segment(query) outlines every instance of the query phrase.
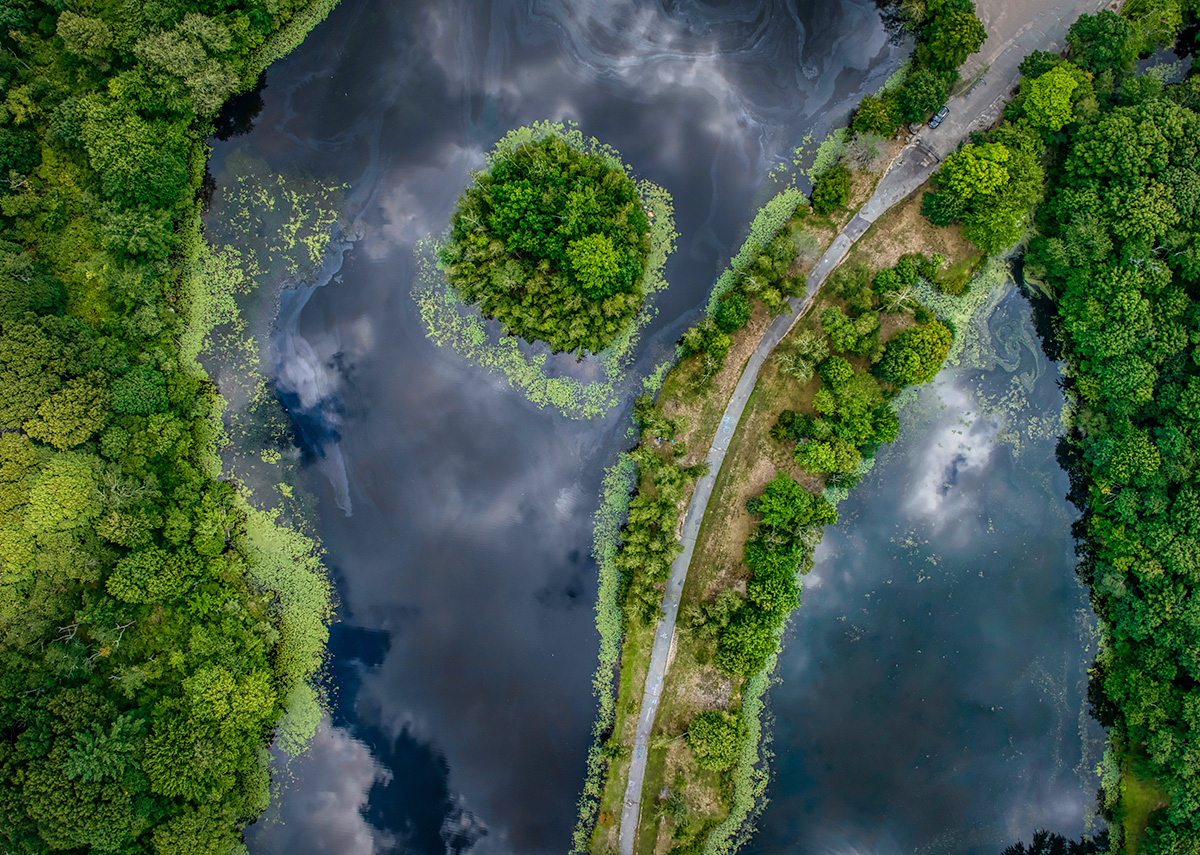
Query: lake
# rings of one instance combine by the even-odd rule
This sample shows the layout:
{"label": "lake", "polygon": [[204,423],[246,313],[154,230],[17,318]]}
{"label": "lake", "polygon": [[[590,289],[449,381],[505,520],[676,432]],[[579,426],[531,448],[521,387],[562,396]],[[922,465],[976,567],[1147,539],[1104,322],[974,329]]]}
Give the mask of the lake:
{"label": "lake", "polygon": [[[906,51],[892,42],[871,2],[510,2],[345,0],[293,55],[271,67],[252,131],[214,144],[212,174],[235,152],[248,151],[282,175],[304,174],[347,185],[345,218],[360,237],[315,280],[284,296],[268,366],[309,456],[300,488],[311,491],[341,606],[330,644],[330,714],[309,751],[281,772],[271,810],[246,833],[252,853],[562,853],[568,845],[595,708],[590,688],[597,647],[591,529],[603,468],[627,445],[628,401],[602,418],[580,422],[536,407],[503,381],[426,340],[412,297],[415,242],[442,233],[459,192],[495,141],[509,129],[541,119],[567,120],[619,150],[634,171],[672,193],[679,240],[634,370],[648,371],[698,311],[758,206],[772,193],[767,175],[807,139],[808,151],[897,68]],[[773,692],[777,778],[754,846],[770,851],[885,835],[901,849],[986,826],[989,841],[1038,815],[1013,811],[1071,783],[1084,620],[1070,574],[1070,514],[1049,439],[1016,459],[981,426],[961,456],[945,430],[958,418],[953,405],[926,425],[918,422],[843,508],[843,523],[828,536],[779,670],[784,682]],[[1081,800],[1071,790],[1045,821],[1081,818]],[[920,479],[954,472],[948,489]],[[1043,791],[1031,779],[1053,767]]]}

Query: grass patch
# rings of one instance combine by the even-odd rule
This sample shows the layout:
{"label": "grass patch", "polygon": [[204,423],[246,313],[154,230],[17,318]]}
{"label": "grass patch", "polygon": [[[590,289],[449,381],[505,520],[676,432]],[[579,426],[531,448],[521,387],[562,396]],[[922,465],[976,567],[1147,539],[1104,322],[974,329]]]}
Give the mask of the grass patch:
{"label": "grass patch", "polygon": [[1151,815],[1157,810],[1169,805],[1169,797],[1153,779],[1139,777],[1134,770],[1134,758],[1130,755],[1125,760],[1120,786],[1121,793],[1122,821],[1124,836],[1124,852],[1128,855],[1138,855],[1140,842],[1149,824]]}
{"label": "grass patch", "polygon": [[850,251],[845,264],[865,262],[875,270],[892,266],[905,254],[921,253],[931,257],[936,253],[947,258],[947,265],[942,274],[943,282],[960,282],[964,285],[985,260],[983,254],[962,235],[960,226],[937,227],[931,224],[920,212],[923,193],[932,189],[931,182],[926,182],[905,200],[894,206],[878,218]]}

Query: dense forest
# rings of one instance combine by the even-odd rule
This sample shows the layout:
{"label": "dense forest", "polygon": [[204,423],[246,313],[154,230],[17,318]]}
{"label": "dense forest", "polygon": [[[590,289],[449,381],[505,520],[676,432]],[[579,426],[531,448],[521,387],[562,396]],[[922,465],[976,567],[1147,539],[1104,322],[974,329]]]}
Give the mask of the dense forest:
{"label": "dense forest", "polygon": [[1059,450],[1072,476],[1072,499],[1085,513],[1078,525],[1081,577],[1089,585],[1103,633],[1089,695],[1096,715],[1112,730],[1103,808],[1123,833],[1132,853],[1194,853],[1200,833],[1200,554],[1200,219],[1200,75],[1166,87],[1160,74],[1135,74],[1136,58],[1173,39],[1190,10],[1177,4],[1130,3],[1121,17],[1109,11],[1083,16],[1069,29],[1067,56],[1036,52],[1021,65],[1024,80],[1001,125],[948,157],[923,208],[934,222],[961,221],[970,237],[986,252],[1014,243],[1031,225],[1030,208],[1037,203],[1025,271],[1049,298],[1057,347],[1068,364],[1068,386],[1075,403],[1071,434]]}
{"label": "dense forest", "polygon": [[617,158],[573,147],[559,135],[551,133],[493,157],[489,170],[478,173],[459,199],[440,258],[451,286],[466,303],[478,304],[483,316],[499,320],[507,334],[546,342],[556,351],[599,352],[639,313],[644,297],[642,278],[650,246],[650,223],[636,187]]}
{"label": "dense forest", "polygon": [[322,652],[329,592],[319,578],[295,601],[296,576],[314,565],[303,544],[246,506],[234,485],[221,481],[219,399],[196,360],[209,298],[198,202],[213,115],[230,95],[250,88],[268,63],[290,50],[333,2],[97,2],[76,5],[17,0],[0,6],[0,296],[0,423],[0,849],[6,852],[230,853],[240,848],[240,823],[264,809],[269,794],[265,749],[282,712],[301,696]]}

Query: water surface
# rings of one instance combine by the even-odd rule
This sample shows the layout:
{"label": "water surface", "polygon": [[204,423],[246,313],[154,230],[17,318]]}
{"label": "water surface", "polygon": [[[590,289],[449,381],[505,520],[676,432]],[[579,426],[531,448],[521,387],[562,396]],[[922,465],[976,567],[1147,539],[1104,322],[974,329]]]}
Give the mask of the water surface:
{"label": "water surface", "polygon": [[982,367],[945,369],[903,414],[900,438],[840,508],[840,524],[827,530],[778,665],[779,684],[770,691],[777,754],[768,805],[748,853],[994,855],[1041,827],[1078,837],[1093,809],[1098,780],[1093,773],[1103,751],[1097,726],[1086,713],[1086,670],[1095,654],[1094,623],[1085,590],[1075,577],[1071,524],[1078,514],[1064,498],[1070,485],[1054,456],[1062,403],[1058,369],[1038,349],[1027,302],[1011,289],[983,325]]}
{"label": "water surface", "polygon": [[342,620],[331,641],[334,712],[308,755],[295,762],[268,815],[248,834],[254,853],[563,852],[569,842],[594,710],[591,683],[598,641],[593,622],[595,567],[589,556],[591,523],[603,467],[626,442],[626,413],[578,423],[534,407],[492,376],[427,343],[412,303],[413,243],[443,229],[456,197],[495,140],[511,128],[542,119],[578,121],[582,131],[618,148],[636,172],[673,193],[680,238],[642,355],[661,352],[697,309],[763,197],[765,176],[810,132],[817,138],[896,68],[901,51],[891,45],[870,0],[802,0],[798,3],[419,0],[345,0],[294,54],[271,68],[254,131],[215,146],[213,173],[236,147],[247,146],[281,172],[301,171],[347,183],[348,217],[363,234],[332,281],[310,283],[285,301],[272,370],[313,457],[305,484],[320,500],[320,533],[340,592]]}

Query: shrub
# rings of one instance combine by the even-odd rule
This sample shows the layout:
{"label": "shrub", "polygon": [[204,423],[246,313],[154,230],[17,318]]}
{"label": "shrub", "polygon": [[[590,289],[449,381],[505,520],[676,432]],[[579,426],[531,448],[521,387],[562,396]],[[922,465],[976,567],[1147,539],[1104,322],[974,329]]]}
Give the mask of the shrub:
{"label": "shrub", "polygon": [[719,329],[724,332],[729,333],[742,328],[748,323],[751,315],[751,307],[749,301],[745,295],[738,291],[730,291],[720,297],[714,317],[714,321]]}
{"label": "shrub", "polygon": [[704,768],[719,771],[727,770],[735,764],[746,734],[744,722],[732,713],[720,710],[704,710],[695,714],[688,729],[687,742],[698,765]]}
{"label": "shrub", "polygon": [[902,386],[929,382],[940,370],[954,338],[948,327],[935,320],[917,327],[902,331],[887,343],[880,367],[881,376],[896,386]]}
{"label": "shrub", "polygon": [[835,390],[843,388],[854,377],[854,369],[847,360],[838,356],[831,356],[823,361],[819,367],[819,372],[822,379],[830,388]]}
{"label": "shrub", "polygon": [[814,211],[819,214],[828,214],[845,203],[849,197],[851,173],[844,165],[839,163],[823,174],[817,181],[812,192],[812,206]]}

